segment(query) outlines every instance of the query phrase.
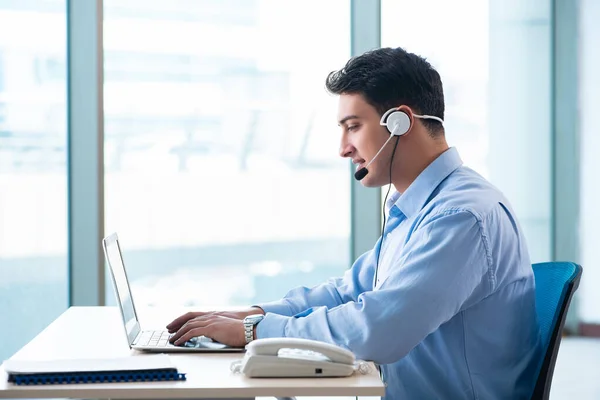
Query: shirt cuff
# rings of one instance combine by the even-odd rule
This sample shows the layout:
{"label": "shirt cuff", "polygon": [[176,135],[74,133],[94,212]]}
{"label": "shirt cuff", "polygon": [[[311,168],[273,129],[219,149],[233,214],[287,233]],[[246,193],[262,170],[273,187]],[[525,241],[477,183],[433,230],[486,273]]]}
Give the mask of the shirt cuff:
{"label": "shirt cuff", "polygon": [[287,324],[291,317],[289,317],[273,313],[267,313],[263,319],[256,325],[256,338],[270,338],[285,337],[285,329]]}
{"label": "shirt cuff", "polygon": [[281,315],[286,316],[291,316],[292,312],[291,308],[288,303],[282,300],[278,300],[280,301],[276,301],[265,303],[253,305],[255,307],[259,307],[264,310],[265,314],[268,313],[272,313]]}

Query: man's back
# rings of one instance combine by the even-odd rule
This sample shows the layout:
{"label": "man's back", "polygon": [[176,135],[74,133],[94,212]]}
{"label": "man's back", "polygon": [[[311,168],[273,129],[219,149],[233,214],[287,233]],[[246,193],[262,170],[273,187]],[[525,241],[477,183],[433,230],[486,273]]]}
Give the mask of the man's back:
{"label": "man's back", "polygon": [[[471,169],[460,166],[446,177],[432,192],[419,212],[402,221],[397,229],[406,233],[400,241],[410,247],[411,236],[438,215],[456,212],[471,213],[479,225],[486,261],[486,271],[479,284],[462,287],[457,279],[456,291],[472,291],[465,294],[466,302],[460,306],[459,312],[426,337],[404,357],[395,363],[381,366],[387,386],[388,398],[423,398],[512,399],[529,398],[533,387],[541,354],[538,325],[535,309],[535,289],[533,273],[523,233],[508,203],[501,193]],[[397,255],[404,253],[400,247],[392,250]],[[402,209],[402,196],[396,202]],[[466,251],[463,247],[456,247],[457,252]]]}

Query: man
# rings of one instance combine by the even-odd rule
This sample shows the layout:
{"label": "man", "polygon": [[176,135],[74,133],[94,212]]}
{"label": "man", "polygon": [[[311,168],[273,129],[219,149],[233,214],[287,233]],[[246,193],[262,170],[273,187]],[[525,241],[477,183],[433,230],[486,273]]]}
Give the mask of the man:
{"label": "man", "polygon": [[[379,188],[391,182],[395,190],[386,204],[388,215],[381,237],[372,249],[359,257],[343,277],[311,288],[301,287],[291,290],[283,299],[236,312],[190,313],[180,317],[167,326],[177,344],[201,334],[227,344],[241,346],[256,338],[279,337],[297,337],[333,343],[350,350],[360,359],[371,360],[379,365],[386,385],[386,399],[522,399],[531,396],[542,356],[535,306],[534,279],[524,236],[510,204],[499,191],[474,171],[463,166],[457,150],[448,146],[443,125],[444,101],[440,76],[424,59],[400,49],[385,48],[372,51],[351,59],[342,70],[329,74],[326,84],[329,91],[339,96],[339,124],[342,130],[340,155],[357,163],[357,176],[364,186]],[[252,328],[246,339],[243,318]]]}

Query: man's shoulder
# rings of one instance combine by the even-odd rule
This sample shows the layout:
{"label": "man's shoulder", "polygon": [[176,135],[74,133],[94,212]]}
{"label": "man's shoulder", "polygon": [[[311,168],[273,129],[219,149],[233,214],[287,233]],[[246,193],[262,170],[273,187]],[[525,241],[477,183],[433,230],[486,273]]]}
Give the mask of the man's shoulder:
{"label": "man's shoulder", "polygon": [[512,213],[512,208],[504,195],[499,189],[478,173],[467,167],[460,167],[443,181],[433,193],[429,201],[423,209],[423,217],[429,217],[441,214],[456,213],[462,212],[470,214],[480,222],[484,221],[492,214],[501,211],[504,207],[508,213]]}
{"label": "man's shoulder", "polygon": [[[491,280],[495,285],[511,282],[518,278],[525,277],[530,280],[532,276],[527,246],[518,217],[507,199],[500,190],[483,177],[472,170],[461,167],[446,179],[433,194],[429,202],[422,212],[421,221],[417,226],[423,226],[434,220],[440,215],[446,215],[454,213],[462,213],[467,218],[473,218],[477,223],[480,229],[481,239],[485,246],[485,250],[490,267]],[[511,254],[511,257],[497,257],[498,254]],[[460,230],[464,226],[454,226],[449,229]],[[462,222],[468,219],[457,219]],[[448,228],[447,223],[444,228]]]}

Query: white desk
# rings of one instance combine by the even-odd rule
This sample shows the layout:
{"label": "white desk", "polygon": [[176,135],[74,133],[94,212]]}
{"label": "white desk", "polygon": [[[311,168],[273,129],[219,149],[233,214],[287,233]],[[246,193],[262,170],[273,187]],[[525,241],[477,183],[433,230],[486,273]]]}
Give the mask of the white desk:
{"label": "white desk", "polygon": [[[7,382],[7,373],[0,368],[0,398],[65,398],[96,399],[218,398],[238,398],[304,396],[384,396],[384,387],[375,368],[367,375],[357,374],[347,378],[289,379],[251,379],[230,371],[230,363],[243,357],[243,353],[214,354],[187,353],[169,355],[182,374],[186,372],[187,380],[175,382],[156,382],[17,386]],[[11,358],[18,359],[50,360],[64,358],[95,358],[133,356],[142,358],[146,354],[129,349],[118,311],[116,307],[71,307]],[[144,310],[140,318],[143,328],[161,328],[170,320],[155,314],[152,319],[152,310]]]}

